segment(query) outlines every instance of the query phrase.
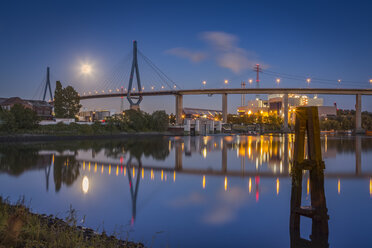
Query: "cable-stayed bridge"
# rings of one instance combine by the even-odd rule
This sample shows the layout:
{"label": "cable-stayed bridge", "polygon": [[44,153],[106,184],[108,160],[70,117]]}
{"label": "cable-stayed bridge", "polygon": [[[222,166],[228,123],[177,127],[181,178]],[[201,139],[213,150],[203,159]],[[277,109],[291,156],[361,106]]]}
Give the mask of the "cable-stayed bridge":
{"label": "cable-stayed bridge", "polygon": [[[184,89],[161,70],[146,56],[137,48],[137,42],[133,41],[133,51],[126,56],[124,60],[120,62],[112,72],[108,73],[106,79],[101,80],[97,83],[101,89],[87,90],[83,91],[79,90],[79,95],[81,100],[104,98],[121,97],[121,110],[123,110],[123,104],[124,98],[127,98],[131,109],[139,109],[140,104],[145,96],[175,96],[176,123],[181,125],[183,121],[182,117],[183,101],[183,96],[192,95],[222,95],[222,119],[225,124],[227,121],[227,97],[231,94],[284,94],[283,100],[284,110],[284,130],[288,130],[288,98],[288,94],[315,94],[338,95],[356,95],[356,102],[355,106],[356,112],[355,124],[357,132],[362,131],[361,124],[361,107],[362,95],[372,95],[372,89],[368,87],[368,83],[364,82],[346,81],[304,77],[265,70],[256,65],[255,69],[257,73],[256,88],[233,88],[229,87],[229,83],[227,79],[221,87],[206,88],[204,80],[202,88],[196,89]],[[279,88],[280,78],[291,80],[302,81],[307,83],[307,87],[301,88]],[[272,88],[259,88],[259,72],[267,76],[274,77],[278,85]],[[48,67],[43,97],[44,101],[48,91],[52,99],[49,72]],[[317,84],[331,85],[334,87],[320,88],[310,88],[310,82]],[[341,86],[356,87],[356,86],[365,88],[341,88]],[[251,78],[248,82],[252,85],[253,80]],[[372,84],[372,78],[369,83]]]}

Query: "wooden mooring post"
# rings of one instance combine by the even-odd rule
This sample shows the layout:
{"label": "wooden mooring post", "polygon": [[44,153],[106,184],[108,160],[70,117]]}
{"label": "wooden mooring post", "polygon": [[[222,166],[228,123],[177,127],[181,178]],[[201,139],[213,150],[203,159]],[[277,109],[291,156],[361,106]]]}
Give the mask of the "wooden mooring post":
{"label": "wooden mooring post", "polygon": [[[296,111],[294,158],[292,165],[292,179],[291,200],[290,227],[291,247],[329,247],[328,240],[328,221],[329,217],[327,213],[326,201],[324,191],[324,173],[325,165],[322,159],[320,137],[320,133],[318,111],[317,107],[298,107]],[[301,206],[302,188],[302,179],[304,170],[308,170],[310,175],[310,182],[311,206]],[[300,238],[300,217],[304,216],[312,219],[312,233],[309,240]]]}

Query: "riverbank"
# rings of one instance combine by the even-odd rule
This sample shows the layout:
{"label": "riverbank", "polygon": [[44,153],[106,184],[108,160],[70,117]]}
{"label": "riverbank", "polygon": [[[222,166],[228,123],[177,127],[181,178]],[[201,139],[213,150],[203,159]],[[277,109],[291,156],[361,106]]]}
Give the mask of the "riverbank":
{"label": "riverbank", "polygon": [[145,246],[141,243],[136,243],[124,240],[120,240],[113,236],[109,236],[105,233],[100,234],[91,229],[82,227],[76,225],[77,221],[74,210],[70,210],[68,217],[64,220],[51,216],[42,215],[33,213],[21,202],[13,205],[0,197],[0,248],[11,247],[17,248],[20,247],[77,247],[105,247],[142,248]]}
{"label": "riverbank", "polygon": [[131,133],[119,133],[107,134],[85,135],[68,134],[62,135],[57,135],[59,134],[53,135],[47,134],[43,135],[39,134],[22,134],[4,135],[0,135],[0,143],[9,142],[28,142],[51,141],[74,140],[81,140],[104,139],[117,139],[124,138],[141,136],[142,137],[165,136],[173,136],[178,134],[171,132],[135,132]]}

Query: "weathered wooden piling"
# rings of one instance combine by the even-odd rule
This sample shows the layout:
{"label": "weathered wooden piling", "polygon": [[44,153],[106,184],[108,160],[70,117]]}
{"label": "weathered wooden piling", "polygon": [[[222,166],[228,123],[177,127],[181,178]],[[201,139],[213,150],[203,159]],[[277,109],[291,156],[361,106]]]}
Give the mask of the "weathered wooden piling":
{"label": "weathered wooden piling", "polygon": [[[297,247],[302,244],[311,247],[329,247],[328,242],[328,221],[329,217],[327,213],[326,201],[324,191],[324,170],[325,166],[322,159],[320,137],[320,133],[318,111],[317,107],[298,107],[296,111],[295,136],[294,159],[292,167],[291,211],[290,214],[290,225],[291,247]],[[308,170],[310,175],[310,182],[311,206],[301,206],[302,186],[302,178],[304,170]],[[312,219],[312,233],[309,240],[302,239],[300,236],[300,216],[304,216]],[[306,152],[305,147],[307,148],[307,154]]]}

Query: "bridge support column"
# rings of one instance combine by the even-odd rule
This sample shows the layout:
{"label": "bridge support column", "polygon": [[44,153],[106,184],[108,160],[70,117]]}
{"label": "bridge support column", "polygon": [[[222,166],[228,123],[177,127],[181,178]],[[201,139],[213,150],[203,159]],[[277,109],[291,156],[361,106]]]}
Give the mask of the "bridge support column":
{"label": "bridge support column", "polygon": [[356,96],[356,103],[355,107],[356,111],[355,120],[355,133],[357,134],[361,134],[365,132],[362,128],[361,123],[361,99],[362,95],[358,94]]}
{"label": "bridge support column", "polygon": [[223,123],[227,123],[227,94],[225,93],[223,94],[222,95],[222,119]]}
{"label": "bridge support column", "polygon": [[176,111],[175,109],[176,115],[176,124],[178,125],[182,125],[183,123],[182,115],[183,107],[183,96],[181,95],[176,95]]}
{"label": "bridge support column", "polygon": [[284,114],[283,124],[283,128],[282,132],[286,133],[290,132],[290,129],[288,127],[288,94],[284,94],[283,99],[283,109],[282,107]]}

